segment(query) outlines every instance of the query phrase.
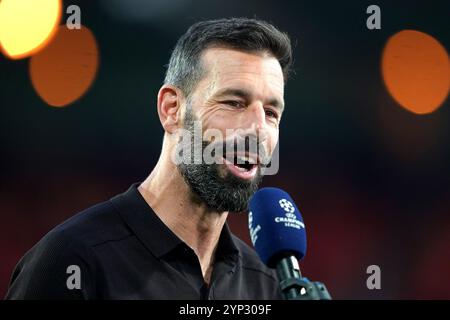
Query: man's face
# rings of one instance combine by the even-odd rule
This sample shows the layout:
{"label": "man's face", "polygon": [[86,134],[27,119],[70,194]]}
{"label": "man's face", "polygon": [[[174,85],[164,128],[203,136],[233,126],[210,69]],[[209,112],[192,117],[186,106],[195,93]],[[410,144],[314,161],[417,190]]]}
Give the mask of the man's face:
{"label": "man's face", "polygon": [[[211,164],[182,164],[178,166],[185,179],[196,194],[211,208],[218,211],[243,211],[247,209],[249,199],[257,189],[258,185],[262,178],[261,169],[271,156],[278,141],[279,125],[283,108],[284,81],[281,67],[276,58],[263,54],[251,54],[230,49],[212,48],[205,51],[202,60],[206,74],[199,83],[189,99],[184,120],[185,127],[193,133],[193,121],[199,121],[203,133],[202,150],[214,139],[205,135],[211,128],[220,132],[222,138],[218,141],[215,136],[214,145],[224,146],[220,157],[222,161]],[[246,155],[248,163],[241,161]],[[241,148],[237,147],[241,142]]]}

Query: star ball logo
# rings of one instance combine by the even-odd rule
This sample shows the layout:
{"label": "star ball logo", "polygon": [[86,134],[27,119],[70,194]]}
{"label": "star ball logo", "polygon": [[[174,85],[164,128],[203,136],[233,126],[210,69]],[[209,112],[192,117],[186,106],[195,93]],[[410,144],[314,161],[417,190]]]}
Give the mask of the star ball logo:
{"label": "star ball logo", "polygon": [[295,207],[293,205],[290,201],[285,199],[281,199],[280,201],[279,199],[279,203],[281,207],[282,208],[287,212],[290,214],[291,214],[295,211]]}
{"label": "star ball logo", "polygon": [[275,217],[274,221],[277,223],[283,223],[285,227],[290,227],[298,229],[305,228],[305,226],[303,222],[297,219],[297,216],[294,214],[295,210],[295,206],[288,200],[283,198],[279,200],[279,204],[282,209],[286,212],[284,217]]}

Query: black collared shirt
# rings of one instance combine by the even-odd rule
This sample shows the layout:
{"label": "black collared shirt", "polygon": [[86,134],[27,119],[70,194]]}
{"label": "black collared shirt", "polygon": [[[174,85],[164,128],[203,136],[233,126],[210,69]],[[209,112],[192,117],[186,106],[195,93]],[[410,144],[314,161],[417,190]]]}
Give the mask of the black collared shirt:
{"label": "black collared shirt", "polygon": [[135,183],[126,192],[77,214],[51,231],[26,253],[15,268],[6,299],[281,299],[275,272],[264,265],[253,250],[230,232],[226,223],[222,231],[215,256],[215,261],[209,287],[204,282],[199,261],[194,251],[175,235],[156,215],[137,190],[139,183]]}

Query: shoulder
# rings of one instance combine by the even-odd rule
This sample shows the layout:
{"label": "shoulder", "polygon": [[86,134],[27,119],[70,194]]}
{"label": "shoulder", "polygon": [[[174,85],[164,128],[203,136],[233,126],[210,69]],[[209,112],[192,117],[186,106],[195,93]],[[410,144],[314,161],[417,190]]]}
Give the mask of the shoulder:
{"label": "shoulder", "polygon": [[63,251],[66,255],[70,253],[82,254],[87,260],[89,258],[90,248],[109,241],[114,241],[128,237],[131,233],[125,226],[120,216],[109,200],[88,208],[80,212],[58,225],[46,234],[30,251],[35,251],[40,256],[44,255],[53,258],[64,256]]}
{"label": "shoulder", "polygon": [[[91,247],[113,240],[129,237],[129,231],[123,224],[113,205],[109,201],[105,201],[80,212],[57,226],[49,232],[24,255],[13,272],[8,293],[6,298],[17,299],[65,299],[88,298],[95,293],[93,276],[96,266],[94,252]],[[83,275],[81,284],[82,290],[67,290],[67,280],[71,270],[77,270]]]}
{"label": "shoulder", "polygon": [[117,210],[110,200],[97,204],[78,213],[57,226],[48,233],[42,240],[46,240],[54,242],[60,242],[66,246],[79,244],[88,247],[95,246],[104,242],[117,240],[129,236],[130,232],[124,225],[124,223]]}

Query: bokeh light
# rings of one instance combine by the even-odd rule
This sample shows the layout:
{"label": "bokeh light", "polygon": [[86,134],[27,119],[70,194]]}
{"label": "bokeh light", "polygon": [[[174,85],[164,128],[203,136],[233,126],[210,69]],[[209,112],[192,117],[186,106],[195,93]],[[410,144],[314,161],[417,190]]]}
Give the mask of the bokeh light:
{"label": "bokeh light", "polygon": [[14,59],[20,59],[31,55],[37,52],[46,46],[54,36],[61,18],[62,10],[61,0],[2,0],[0,3],[0,46],[4,54],[8,57]]}
{"label": "bokeh light", "polygon": [[398,104],[410,111],[417,114],[426,114],[434,111],[441,106],[447,97],[450,85],[450,68],[449,57],[444,47],[433,37],[425,33],[412,30],[404,30],[392,36],[388,41],[384,49],[382,57],[382,72],[385,84],[389,92]]}
{"label": "bokeh light", "polygon": [[89,88],[93,82],[97,73],[99,57],[97,44],[94,36],[90,30],[83,25],[80,29],[69,30],[65,25],[60,26],[56,35],[52,42],[45,48],[30,59],[30,74],[33,86],[41,98],[47,103],[52,106],[59,107],[65,106],[80,98]]}

